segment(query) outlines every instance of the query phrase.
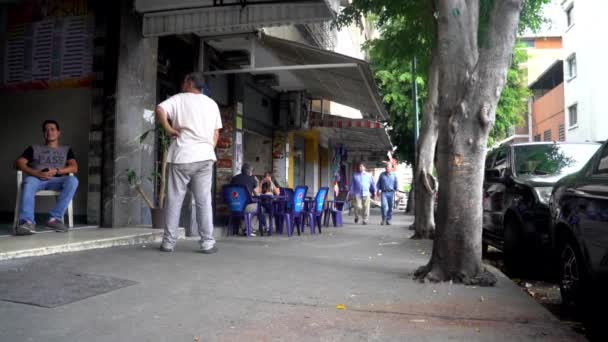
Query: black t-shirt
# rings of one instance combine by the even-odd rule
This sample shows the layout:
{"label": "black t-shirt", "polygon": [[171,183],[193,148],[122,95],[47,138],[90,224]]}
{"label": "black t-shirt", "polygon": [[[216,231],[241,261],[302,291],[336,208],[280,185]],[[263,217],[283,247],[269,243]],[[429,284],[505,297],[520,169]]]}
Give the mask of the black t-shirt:
{"label": "black t-shirt", "polygon": [[254,192],[253,191],[257,186],[257,182],[255,178],[256,177],[250,176],[242,173],[233,177],[230,184],[233,185],[244,185],[248,190],[250,194]]}
{"label": "black t-shirt", "polygon": [[[21,154],[20,158],[25,158],[28,162],[28,166],[37,170],[45,170],[65,167],[68,161],[76,158],[71,148],[64,146],[57,148],[49,148],[43,145],[36,145],[34,146],[30,146]],[[56,175],[56,177],[60,177],[62,175]]]}
{"label": "black t-shirt", "polygon": [[[24,158],[28,160],[28,162],[33,160],[34,158],[34,151],[32,146],[28,146],[28,148],[22,153],[20,157]],[[67,153],[67,160],[75,159],[75,154],[74,154],[72,149],[70,148]]]}

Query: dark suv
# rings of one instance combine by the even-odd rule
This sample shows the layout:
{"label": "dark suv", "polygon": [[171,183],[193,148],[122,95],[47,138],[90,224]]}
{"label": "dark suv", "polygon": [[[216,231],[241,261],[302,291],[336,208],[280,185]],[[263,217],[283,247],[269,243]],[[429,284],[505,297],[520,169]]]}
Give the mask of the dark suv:
{"label": "dark suv", "polygon": [[[608,285],[608,141],[603,146],[579,172],[565,177],[556,183],[550,201],[550,206],[552,221],[552,238],[556,253],[560,276],[560,287],[563,304],[577,303],[582,313],[603,312],[608,302],[608,297],[605,290]],[[585,320],[589,329],[594,335],[603,331],[608,319],[605,313],[599,321],[595,315],[591,314]],[[605,334],[603,340],[607,340]]]}
{"label": "dark suv", "polygon": [[539,255],[531,252],[550,251],[550,216],[548,203],[554,183],[564,176],[578,171],[591,157],[599,147],[599,143],[560,143],[545,142],[541,143],[527,143],[502,146],[490,152],[486,158],[483,203],[483,250],[486,251],[488,244],[504,251],[505,266],[511,274],[518,270],[522,264],[539,259],[530,257]]}
{"label": "dark suv", "polygon": [[581,288],[587,285],[587,281],[602,278],[608,279],[608,141],[586,165],[581,171],[563,178],[556,184],[551,197],[550,205],[553,222],[553,244],[559,257],[561,274],[560,285],[564,302],[576,300],[580,293]]}

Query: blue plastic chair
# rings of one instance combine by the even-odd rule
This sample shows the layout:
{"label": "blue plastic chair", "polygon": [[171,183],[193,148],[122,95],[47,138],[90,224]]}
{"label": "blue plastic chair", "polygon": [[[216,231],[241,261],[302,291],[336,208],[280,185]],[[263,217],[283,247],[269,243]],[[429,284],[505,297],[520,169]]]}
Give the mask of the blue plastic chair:
{"label": "blue plastic chair", "polygon": [[293,199],[294,189],[281,187],[279,195],[282,199],[275,209],[275,227],[277,233],[282,234],[283,232],[283,224],[285,220],[285,213],[291,210]]}
{"label": "blue plastic chair", "polygon": [[324,211],[325,203],[329,191],[329,187],[321,187],[317,193],[313,201],[311,202],[310,206],[306,212],[306,214],[308,217],[310,229],[311,234],[315,234],[316,228],[318,226],[318,232],[321,233],[322,217]]}
{"label": "blue plastic chair", "polygon": [[[304,207],[306,195],[308,188],[307,186],[297,186],[292,192],[291,189],[286,189],[285,193],[287,196],[286,204],[282,216],[282,220],[287,224],[287,236],[293,236],[294,225],[299,236],[301,233],[301,227],[303,227],[304,216],[305,212]],[[282,233],[282,223],[281,226],[281,231]]]}
{"label": "blue plastic chair", "polygon": [[247,189],[244,185],[224,185],[222,189],[223,197],[224,201],[228,206],[230,212],[228,224],[228,232],[232,231],[233,236],[238,229],[238,225],[235,225],[235,218],[239,224],[241,219],[244,219],[245,223],[246,236],[251,236],[252,218],[253,216],[258,215],[258,212],[245,213],[245,209],[249,204],[253,203],[252,197]]}

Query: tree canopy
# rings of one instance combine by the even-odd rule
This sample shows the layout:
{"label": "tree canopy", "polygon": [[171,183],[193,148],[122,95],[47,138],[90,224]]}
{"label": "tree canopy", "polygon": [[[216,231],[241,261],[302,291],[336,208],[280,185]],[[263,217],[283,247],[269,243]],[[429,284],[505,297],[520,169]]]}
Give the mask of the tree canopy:
{"label": "tree canopy", "polygon": [[[416,57],[418,66],[416,80],[418,84],[420,104],[424,102],[427,77],[432,47],[435,42],[435,19],[436,11],[433,7],[433,2],[426,0],[353,0],[351,5],[343,10],[337,20],[337,25],[342,26],[354,23],[370,23],[376,26],[380,36],[368,42],[365,46],[369,53],[371,63],[376,75],[384,101],[390,114],[391,138],[394,145],[398,146],[397,158],[411,164],[414,160],[414,134],[411,61]],[[527,100],[529,92],[526,86],[524,72],[519,66],[527,60],[526,48],[520,45],[515,50],[511,67],[507,75],[507,81],[497,108],[495,124],[487,144],[492,145],[508,136],[512,127],[522,122],[524,114],[527,110]],[[538,30],[545,20],[540,14],[542,6],[551,0],[529,0],[524,2],[518,31],[531,30]],[[484,35],[491,6],[494,0],[481,0],[479,34]]]}

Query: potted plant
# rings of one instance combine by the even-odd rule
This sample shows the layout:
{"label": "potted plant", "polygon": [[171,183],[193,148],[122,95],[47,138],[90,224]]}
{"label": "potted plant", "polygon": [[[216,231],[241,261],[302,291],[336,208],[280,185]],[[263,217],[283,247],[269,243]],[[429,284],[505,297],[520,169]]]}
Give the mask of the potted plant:
{"label": "potted plant", "polygon": [[[151,174],[145,178],[152,183],[155,188],[156,197],[151,198],[145,191],[143,186],[144,176],[138,175],[136,171],[132,169],[127,170],[127,174],[128,182],[131,187],[135,188],[142,198],[150,208],[153,228],[165,228],[165,216],[164,212],[166,192],[166,186],[167,158],[169,147],[171,143],[171,138],[160,124],[155,127],[148,130],[138,137],[139,143],[144,145],[149,148],[151,147],[145,142],[150,133],[156,132],[158,138],[159,160],[155,162],[155,167]],[[149,122],[154,122],[153,113],[151,118],[149,114],[143,118]]]}

